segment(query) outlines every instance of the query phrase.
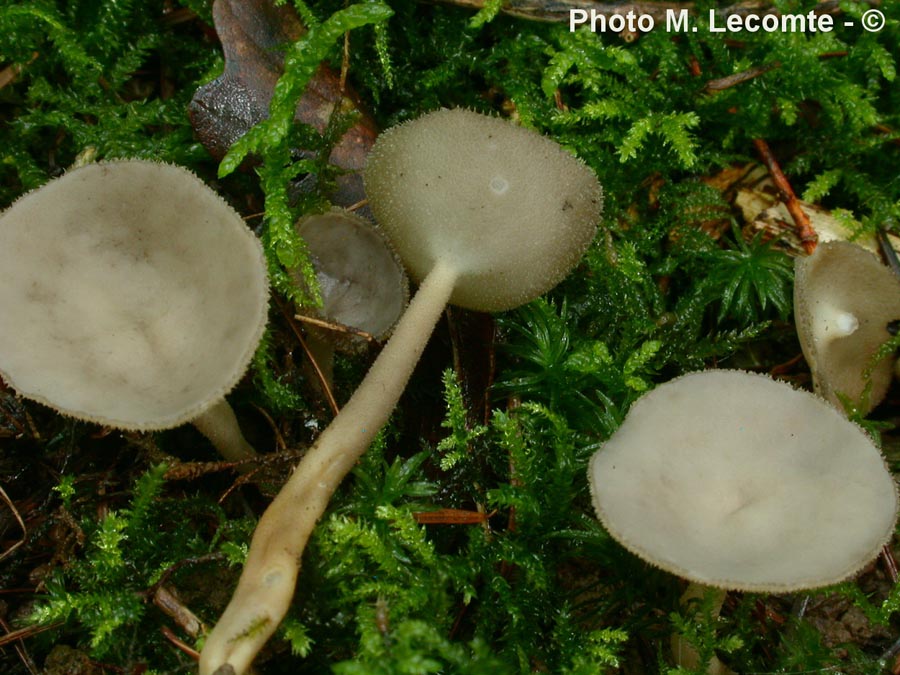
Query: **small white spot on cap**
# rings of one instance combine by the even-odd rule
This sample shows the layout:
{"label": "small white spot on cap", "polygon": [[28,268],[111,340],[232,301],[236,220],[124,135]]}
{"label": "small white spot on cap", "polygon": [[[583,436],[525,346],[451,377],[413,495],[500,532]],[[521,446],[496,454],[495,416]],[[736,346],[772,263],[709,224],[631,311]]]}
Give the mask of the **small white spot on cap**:
{"label": "small white spot on cap", "polygon": [[859,322],[856,316],[847,312],[840,312],[835,318],[835,325],[841,335],[846,336],[852,335],[859,328]]}
{"label": "small white spot on cap", "polygon": [[509,187],[509,183],[506,179],[501,176],[494,176],[490,181],[489,185],[491,190],[498,195],[502,195],[507,192]]}

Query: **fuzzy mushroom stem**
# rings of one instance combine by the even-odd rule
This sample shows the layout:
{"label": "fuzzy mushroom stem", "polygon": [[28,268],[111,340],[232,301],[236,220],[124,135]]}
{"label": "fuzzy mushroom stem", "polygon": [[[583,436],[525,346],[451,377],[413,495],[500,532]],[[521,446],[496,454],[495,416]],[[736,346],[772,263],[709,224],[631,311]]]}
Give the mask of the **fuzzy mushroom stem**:
{"label": "fuzzy mushroom stem", "polygon": [[459,274],[451,265],[439,260],[424,280],[387,344],[352,397],[308,452],[258,523],[238,586],[228,606],[207,639],[200,658],[200,675],[212,675],[228,665],[238,675],[246,671],[257,653],[275,630],[286,613],[293,596],[302,553],[315,524],[324,512],[335,489],[365,451],[390,415],[454,289]]}
{"label": "fuzzy mushroom stem", "polygon": [[227,461],[238,461],[258,456],[256,450],[247,442],[242,433],[233,410],[228,402],[223,397],[190,422],[206,437]]}

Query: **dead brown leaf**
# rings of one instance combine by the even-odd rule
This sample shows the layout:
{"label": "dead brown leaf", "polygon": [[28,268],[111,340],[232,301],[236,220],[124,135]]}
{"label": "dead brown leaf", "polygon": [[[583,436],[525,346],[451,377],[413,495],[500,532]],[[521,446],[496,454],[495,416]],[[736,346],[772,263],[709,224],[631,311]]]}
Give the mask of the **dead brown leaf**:
{"label": "dead brown leaf", "polygon": [[[225,69],[222,76],[197,90],[190,106],[191,121],[200,140],[215,158],[221,159],[233,143],[267,115],[275,85],[283,71],[284,48],[304,35],[305,29],[293,9],[288,4],[277,7],[269,0],[216,0],[213,6],[214,23],[225,56]],[[320,132],[325,130],[333,112],[359,112],[357,123],[346,132],[331,154],[329,162],[348,173],[338,178],[337,192],[331,197],[335,204],[347,207],[364,199],[361,175],[366,156],[377,134],[375,123],[362,109],[356,97],[345,88],[342,92],[341,76],[324,64],[319,67],[297,107],[295,120],[312,126]]]}

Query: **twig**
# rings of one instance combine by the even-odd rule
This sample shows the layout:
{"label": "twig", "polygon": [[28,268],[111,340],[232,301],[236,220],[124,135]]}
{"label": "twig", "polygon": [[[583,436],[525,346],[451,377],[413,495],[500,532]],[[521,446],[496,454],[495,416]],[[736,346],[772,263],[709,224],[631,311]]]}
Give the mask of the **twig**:
{"label": "twig", "polygon": [[3,647],[13,642],[22,640],[29,637],[57,628],[63,625],[63,620],[49,624],[28,626],[23,628],[8,632],[4,635],[0,637],[0,647]]}
{"label": "twig", "polygon": [[361,338],[369,342],[375,342],[375,336],[367,332],[360,329],[319,319],[301,314],[295,314],[293,319],[312,325],[336,332],[348,334]]}
{"label": "twig", "polygon": [[240,471],[243,467],[259,465],[268,455],[262,455],[258,457],[252,457],[235,461],[191,462],[182,462],[174,464],[167,469],[164,475],[165,480],[170,481],[195,480],[206,474],[232,470],[236,469]]}
{"label": "twig", "polygon": [[898,573],[898,568],[897,563],[889,546],[883,546],[881,555],[890,578],[893,584],[897,583],[900,576]]}
{"label": "twig", "polygon": [[152,586],[148,589],[147,594],[152,596],[156,595],[157,591],[168,582],[169,578],[176,572],[184,567],[189,566],[222,560],[225,558],[223,553],[216,552],[193,557],[185,558],[169,566],[160,576],[159,580]]}
{"label": "twig", "polygon": [[774,366],[769,371],[769,375],[774,378],[789,372],[803,359],[802,353],[797,355],[785,362]]}
{"label": "twig", "polygon": [[297,339],[310,362],[326,398],[328,404],[335,416],[339,413],[339,408],[326,378],[303,337],[292,316],[287,311],[282,304],[281,309],[292,331]]}
{"label": "twig", "polygon": [[163,634],[173,645],[196,661],[199,660],[200,653],[178,638],[171,629],[164,625],[161,629]]}
{"label": "twig", "polygon": [[[699,61],[695,55],[691,55],[689,62],[689,71],[693,77],[698,77],[702,75],[702,68]],[[708,83],[707,87],[709,90],[710,86]]]}
{"label": "twig", "polygon": [[19,525],[22,531],[22,538],[14,544],[0,555],[0,562],[25,543],[27,536],[27,529],[25,523],[16,507],[3,488],[0,486],[0,497],[6,504],[12,512],[15,519]]}
{"label": "twig", "polygon": [[287,445],[284,437],[271,416],[266,410],[256,404],[252,404],[255,409],[266,419],[275,437],[277,447],[279,452],[287,451]]}
{"label": "twig", "polygon": [[486,522],[489,518],[496,514],[496,510],[489,513],[481,511],[476,511],[448,508],[441,508],[436,510],[426,511],[417,511],[412,513],[414,520],[419,524],[478,524]]}
{"label": "twig", "polygon": [[896,251],[893,247],[886,233],[881,227],[876,230],[876,238],[880,249],[885,260],[896,276],[900,277],[900,262]]}
{"label": "twig", "polygon": [[[14,647],[18,655],[28,671],[33,675],[39,675],[39,673],[36,665],[26,650],[23,638],[25,636],[20,636],[18,639],[18,643]],[[11,635],[7,622],[1,619],[0,620],[0,627],[7,632],[7,636]]]}
{"label": "twig", "polygon": [[178,624],[181,629],[194,638],[207,631],[207,628],[196,615],[177,598],[174,593],[164,586],[158,586],[152,596],[153,604]]}
{"label": "twig", "polygon": [[762,139],[754,139],[753,142],[763,161],[767,167],[786,207],[794,221],[801,244],[807,254],[812,254],[816,248],[818,237],[810,222],[809,218],[803,209],[792,188],[766,141]]}
{"label": "twig", "polygon": [[24,65],[19,64],[11,64],[0,71],[0,89],[1,89],[13,82],[23,69],[23,68],[32,63],[38,58],[39,52],[36,51],[32,53],[31,59]]}
{"label": "twig", "polygon": [[708,81],[705,89],[710,92],[717,91],[721,91],[732,87],[755,78],[771,70],[782,67],[779,61],[772,62],[774,63],[754,67],[744,71],[725,77]]}
{"label": "twig", "polygon": [[354,203],[347,207],[346,206],[346,210],[354,212],[364,207],[368,204],[368,199],[364,198]]}

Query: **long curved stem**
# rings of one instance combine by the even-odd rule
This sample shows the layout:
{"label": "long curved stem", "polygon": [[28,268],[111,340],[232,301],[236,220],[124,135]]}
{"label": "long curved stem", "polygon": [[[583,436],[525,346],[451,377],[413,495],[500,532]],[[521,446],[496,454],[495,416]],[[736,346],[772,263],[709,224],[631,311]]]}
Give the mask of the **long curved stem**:
{"label": "long curved stem", "polygon": [[280,623],[292,599],[302,554],[310,534],[338,485],[368,447],[393,410],[452,292],[457,276],[456,270],[439,261],[425,279],[396,328],[394,333],[349,401],[320,436],[261,518],[255,531],[246,563],[234,595],[218,623],[208,637],[200,658],[200,675],[230,672],[241,675]]}

